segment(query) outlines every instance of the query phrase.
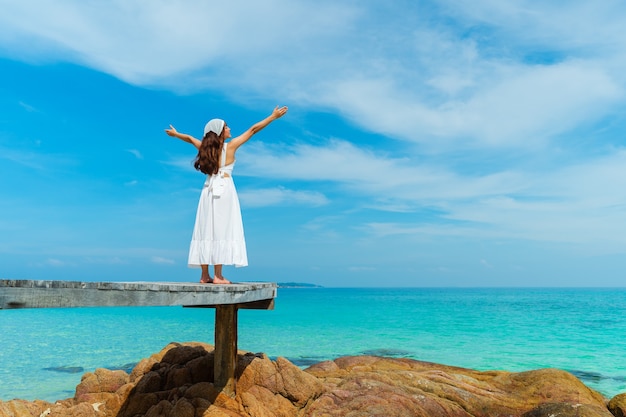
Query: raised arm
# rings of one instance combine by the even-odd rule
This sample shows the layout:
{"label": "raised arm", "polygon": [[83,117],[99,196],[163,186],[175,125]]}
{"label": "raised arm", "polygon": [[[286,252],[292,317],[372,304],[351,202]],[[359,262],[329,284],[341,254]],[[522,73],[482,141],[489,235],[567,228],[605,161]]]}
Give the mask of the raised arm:
{"label": "raised arm", "polygon": [[171,125],[170,124],[170,129],[165,129],[166,134],[172,137],[174,137],[184,141],[193,145],[196,149],[200,149],[201,141],[190,135],[177,132],[177,130]]}
{"label": "raised arm", "polygon": [[271,115],[260,121],[256,123],[247,130],[242,134],[232,139],[229,143],[228,149],[228,153],[234,154],[235,150],[250,139],[253,135],[257,133],[268,125],[273,121],[285,115],[288,109],[287,106],[280,107],[276,106]]}

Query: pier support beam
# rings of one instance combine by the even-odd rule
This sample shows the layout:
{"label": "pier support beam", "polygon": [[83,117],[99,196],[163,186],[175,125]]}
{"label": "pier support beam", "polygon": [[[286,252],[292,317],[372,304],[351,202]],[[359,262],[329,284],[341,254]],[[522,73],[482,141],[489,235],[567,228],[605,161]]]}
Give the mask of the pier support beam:
{"label": "pier support beam", "polygon": [[238,309],[237,305],[216,305],[215,324],[214,379],[215,386],[224,393],[231,396],[235,394],[236,379],[235,374],[237,363],[237,353],[238,349],[237,344],[237,317]]}

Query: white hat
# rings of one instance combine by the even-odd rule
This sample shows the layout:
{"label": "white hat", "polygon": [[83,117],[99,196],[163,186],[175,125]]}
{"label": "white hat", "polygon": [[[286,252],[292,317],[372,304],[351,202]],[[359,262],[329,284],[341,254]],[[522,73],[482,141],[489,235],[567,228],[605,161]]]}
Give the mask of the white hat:
{"label": "white hat", "polygon": [[225,125],[225,121],[221,119],[211,119],[205,126],[204,131],[204,133],[205,137],[208,132],[213,132],[220,136],[222,132]]}

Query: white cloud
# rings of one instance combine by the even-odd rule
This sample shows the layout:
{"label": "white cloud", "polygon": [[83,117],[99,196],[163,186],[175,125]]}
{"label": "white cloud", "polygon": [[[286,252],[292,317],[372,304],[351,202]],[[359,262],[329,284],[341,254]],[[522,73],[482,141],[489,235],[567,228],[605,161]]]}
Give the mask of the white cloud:
{"label": "white cloud", "polygon": [[[354,78],[347,80],[337,80],[322,99],[327,106],[334,105],[355,123],[371,130],[388,134],[401,139],[418,142],[430,148],[448,150],[451,146],[458,147],[510,146],[519,147],[543,145],[555,135],[598,120],[611,112],[612,107],[624,101],[624,84],[594,61],[572,60],[554,65],[532,65],[521,63],[507,63],[497,64],[489,61],[476,64],[479,74],[468,77],[464,75],[464,66],[446,70],[446,83],[453,83],[455,87],[445,86],[440,78],[425,81],[444,89],[433,98],[419,87],[422,82],[415,80],[416,88],[406,88],[406,80],[388,79]],[[452,88],[459,90],[453,97],[448,94]]]}
{"label": "white cloud", "polygon": [[[556,3],[520,2],[513,4],[484,0],[467,4],[455,1],[420,8],[412,3],[346,5],[328,1],[308,1],[251,3],[240,0],[223,3],[188,1],[173,3],[162,0],[148,2],[115,0],[103,4],[65,0],[51,2],[7,2],[0,18],[0,47],[14,55],[77,62],[114,75],[128,82],[191,90],[206,89],[221,90],[234,98],[265,96],[270,102],[280,98],[295,105],[313,106],[337,112],[363,128],[432,147],[467,146],[524,146],[542,144],[551,136],[600,119],[624,98],[624,63],[621,52],[626,45],[624,5],[611,0],[598,6],[577,0],[565,8]],[[556,63],[527,60],[535,53],[557,56]],[[443,25],[437,18],[454,16],[455,25]]]}
{"label": "white cloud", "polygon": [[[67,0],[37,2],[37,8],[28,2],[9,2],[3,5],[1,39],[4,47],[16,55],[31,58],[66,59],[89,65],[133,83],[147,83],[176,74],[189,73],[219,63],[227,63],[241,56],[254,56],[272,54],[281,56],[299,50],[298,46],[303,39],[309,41],[324,39],[346,24],[351,13],[349,8],[329,2],[281,2],[274,0],[258,3],[235,0],[224,3],[193,1],[170,2],[161,0],[147,2],[114,0],[104,3],[93,3]],[[21,49],[23,42],[30,42],[31,47],[26,50]]]}
{"label": "white cloud", "polygon": [[[97,256],[93,256],[93,254],[87,254],[87,256],[83,257],[82,261],[87,264],[117,265],[125,265],[129,264],[129,261],[119,256],[112,255]],[[67,252],[69,256],[76,255],[79,251],[78,249],[74,249],[70,251],[65,250],[64,252]]]}
{"label": "white cloud", "polygon": [[[13,149],[0,145],[0,160],[5,160],[39,171],[50,171],[66,169],[78,165],[78,161],[70,156],[62,154],[56,154],[40,152],[34,152],[30,149]],[[39,147],[39,142],[35,144]]]}
{"label": "white cloud", "polygon": [[329,202],[322,193],[313,191],[291,190],[281,187],[277,188],[252,190],[239,192],[239,196],[242,204],[248,207],[283,206],[303,205],[313,207],[325,205]]}
{"label": "white cloud", "polygon": [[143,159],[143,156],[139,150],[135,149],[127,149],[126,151],[130,153],[136,157],[138,159]]}
{"label": "white cloud", "polygon": [[352,267],[348,267],[348,271],[357,273],[362,272],[368,272],[377,270],[378,269],[374,267],[364,266],[350,266]]}
{"label": "white cloud", "polygon": [[175,261],[171,259],[158,256],[154,256],[150,259],[152,263],[161,264],[171,265],[175,264]]}
{"label": "white cloud", "polygon": [[466,102],[449,109],[442,109],[439,113],[440,126],[436,126],[437,132],[442,132],[444,136],[462,137],[468,134],[476,141],[491,145],[510,145],[521,146],[543,143],[556,135],[574,128],[586,120],[593,121],[606,114],[611,107],[623,98],[623,89],[600,68],[589,67],[585,62],[569,62],[550,66],[534,66],[526,68],[511,68],[511,73],[503,74],[493,81],[491,86],[485,88]]}
{"label": "white cloud", "polygon": [[38,110],[34,107],[24,102],[20,101],[19,104],[22,108],[23,108],[28,112],[38,112]]}
{"label": "white cloud", "polygon": [[173,157],[168,160],[160,161],[160,163],[174,167],[182,170],[191,171],[195,171],[193,164],[195,155],[191,157]]}
{"label": "white cloud", "polygon": [[605,53],[607,48],[618,50],[626,43],[626,37],[623,30],[626,19],[626,5],[620,0],[605,0],[593,3],[583,0],[569,1],[567,7],[563,7],[563,3],[556,1],[537,2],[532,0],[525,0],[513,2],[503,2],[496,0],[483,0],[471,3],[455,0],[443,0],[449,5],[447,12],[465,21],[470,25],[485,24],[498,31],[497,36],[504,45],[514,43],[513,47],[516,51],[522,46],[534,45],[546,49],[577,50],[588,54]]}
{"label": "white cloud", "polygon": [[45,263],[47,266],[58,267],[62,267],[67,265],[64,261],[58,260],[60,259],[48,258]]}
{"label": "white cloud", "polygon": [[[259,96],[274,104],[278,99],[303,113],[323,110],[345,118],[364,131],[381,133],[389,139],[369,149],[359,145],[358,131],[343,140],[316,139],[316,145],[299,142],[269,146],[254,142],[241,149],[236,175],[261,175],[277,182],[297,181],[307,186],[297,190],[278,187],[240,191],[241,202],[250,208],[271,205],[330,206],[333,193],[348,193],[357,208],[365,207],[416,215],[414,222],[371,221],[368,230],[378,236],[417,235],[528,239],[554,242],[599,243],[625,247],[625,159],[624,152],[579,131],[623,112],[625,92],[626,7],[622,1],[610,0],[594,3],[574,0],[565,7],[558,2],[504,2],[496,0],[387,3],[338,4],[330,1],[307,1],[250,3],[240,0],[217,4],[191,0],[174,3],[158,0],[148,2],[116,0],[104,3],[61,0],[36,2],[5,2],[0,20],[0,53],[24,60],[68,61],[92,67],[134,84],[164,87],[180,92],[210,89],[252,107]],[[55,157],[1,149],[0,158],[42,170]],[[567,140],[594,145],[590,156],[585,149],[567,149],[564,156],[558,152]],[[192,172],[193,155],[162,162]],[[415,208],[436,208],[437,218],[426,223]],[[141,159],[139,150],[127,150]]]}
{"label": "white cloud", "polygon": [[372,196],[384,200],[397,198],[406,201],[415,201],[455,199],[494,195],[517,191],[525,187],[525,180],[520,173],[502,171],[498,173],[473,177],[459,175],[444,167],[434,166],[424,159],[398,158],[358,147],[348,142],[337,140],[333,140],[328,143],[320,146],[297,144],[291,146],[269,147],[259,143],[250,144],[245,151],[253,154],[254,158],[242,156],[238,170],[238,175],[260,175],[271,178],[291,180],[326,181],[340,185],[362,195]]}
{"label": "white cloud", "polygon": [[460,175],[449,169],[431,166],[428,160],[418,164],[407,158],[392,158],[359,148],[346,142],[336,140],[324,146],[298,145],[271,148],[258,143],[251,146],[255,159],[242,159],[243,171],[261,173],[266,177],[309,182],[308,189],[324,186],[329,190],[346,190],[351,195],[359,195],[369,202],[365,207],[408,213],[415,212],[415,218],[420,219],[419,208],[430,207],[438,213],[434,219],[402,224],[383,222],[369,224],[368,230],[376,236],[404,235],[411,236],[448,236],[501,239],[505,238],[585,244],[614,244],[613,249],[626,250],[626,175],[626,151],[617,149],[612,152],[565,165],[537,169],[531,164],[527,167],[520,165],[516,171],[506,171]]}

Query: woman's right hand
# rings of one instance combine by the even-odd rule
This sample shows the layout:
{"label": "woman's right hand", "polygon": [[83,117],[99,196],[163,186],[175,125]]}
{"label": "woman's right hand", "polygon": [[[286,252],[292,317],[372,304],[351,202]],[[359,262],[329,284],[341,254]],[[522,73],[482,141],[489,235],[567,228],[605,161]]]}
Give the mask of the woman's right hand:
{"label": "woman's right hand", "polygon": [[172,137],[178,137],[178,133],[176,129],[171,125],[170,124],[170,129],[165,129],[166,134]]}

